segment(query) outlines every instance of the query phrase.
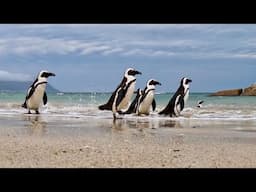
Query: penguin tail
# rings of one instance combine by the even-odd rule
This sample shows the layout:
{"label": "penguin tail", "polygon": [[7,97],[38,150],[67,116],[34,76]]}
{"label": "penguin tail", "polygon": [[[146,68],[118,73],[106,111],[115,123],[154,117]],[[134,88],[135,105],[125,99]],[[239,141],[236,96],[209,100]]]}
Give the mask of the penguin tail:
{"label": "penguin tail", "polygon": [[21,106],[24,108],[27,108],[27,105],[25,101]]}
{"label": "penguin tail", "polygon": [[116,112],[118,112],[118,114],[123,115],[127,114],[125,113],[127,112],[124,112],[120,110]]}
{"label": "penguin tail", "polygon": [[157,114],[161,115],[166,114],[162,111],[161,111]]}
{"label": "penguin tail", "polygon": [[168,115],[170,113],[165,109],[161,111],[157,114],[162,115]]}
{"label": "penguin tail", "polygon": [[128,110],[129,111],[120,111],[122,110],[118,111],[117,110],[118,114],[122,115],[131,114],[132,112]]}
{"label": "penguin tail", "polygon": [[103,104],[105,105],[101,105],[97,108],[100,110],[112,110],[112,108],[107,104]]}

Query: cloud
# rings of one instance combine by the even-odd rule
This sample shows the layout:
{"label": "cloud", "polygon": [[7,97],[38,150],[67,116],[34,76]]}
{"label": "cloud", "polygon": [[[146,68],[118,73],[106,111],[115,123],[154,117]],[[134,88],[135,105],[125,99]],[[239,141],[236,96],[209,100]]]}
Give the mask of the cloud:
{"label": "cloud", "polygon": [[106,45],[102,45],[101,43],[93,41],[89,42],[84,40],[68,40],[61,38],[53,38],[47,39],[49,38],[35,37],[15,37],[17,38],[12,38],[0,39],[0,48],[1,52],[0,54],[15,54],[19,55],[40,54],[44,55],[47,54],[68,54],[72,53],[83,54],[90,54],[111,49],[111,47]]}
{"label": "cloud", "polygon": [[107,39],[99,40],[100,39],[92,40],[94,39],[89,40],[73,39],[37,37],[18,37],[14,38],[0,38],[0,55],[6,55],[11,54],[23,56],[30,55],[39,55],[54,54],[65,55],[72,54],[83,55],[98,54],[102,56],[114,55],[125,56],[138,56],[161,57],[167,57],[184,56],[195,58],[229,58],[227,57],[233,58],[237,57],[242,58],[255,58],[254,53],[246,54],[244,52],[245,50],[254,52],[255,46],[247,41],[245,43],[241,43],[238,49],[233,48],[237,46],[222,45],[220,46],[218,42],[213,42],[209,41],[205,42],[201,40],[193,39],[161,40],[148,39],[143,41],[139,39],[140,40],[127,41],[123,39],[111,40],[105,40]]}
{"label": "cloud", "polygon": [[176,53],[169,51],[171,52],[166,51],[162,51],[160,50],[161,51],[156,51],[152,53],[152,56],[174,56],[175,54]]}
{"label": "cloud", "polygon": [[107,50],[102,53],[103,55],[107,55],[120,52],[123,52],[125,50],[122,48],[115,48],[113,49]]}
{"label": "cloud", "polygon": [[81,53],[82,55],[86,55],[94,53],[101,52],[107,50],[108,50],[112,47],[104,45],[99,45],[101,46],[94,46],[88,47],[82,50]]}
{"label": "cloud", "polygon": [[[78,91],[84,90],[87,88],[93,89],[112,90],[112,80],[116,77],[117,71],[128,66],[132,63],[133,67],[137,67],[150,73],[153,71],[158,71],[155,78],[170,80],[176,79],[175,74],[184,73],[190,75],[198,76],[199,84],[205,81],[205,86],[209,88],[209,77],[215,78],[224,82],[227,78],[216,78],[221,73],[225,76],[226,72],[232,70],[232,77],[229,77],[233,85],[239,75],[243,74],[249,82],[255,82],[255,77],[254,73],[256,66],[252,64],[256,58],[256,40],[255,35],[256,29],[256,25],[204,24],[106,24],[63,24],[56,24],[44,25],[39,24],[19,25],[14,24],[8,25],[4,24],[0,26],[0,56],[1,66],[0,79],[11,80],[15,79],[24,80],[30,76],[24,74],[35,74],[43,68],[51,70],[58,73],[58,77],[51,80],[56,86],[67,90],[71,89],[70,84],[75,85],[71,88]],[[106,69],[112,78],[107,78],[107,84],[102,83],[102,75]],[[146,81],[144,74],[137,83],[142,82]],[[86,83],[82,85],[76,82],[93,82],[92,85]],[[145,61],[145,64],[141,64],[141,61]],[[200,75],[199,69],[203,71]],[[97,74],[90,72],[97,71]],[[217,82],[216,87],[220,86]],[[89,56],[93,54],[94,58]],[[117,77],[116,81],[120,81]],[[168,90],[173,86],[169,86]]]}
{"label": "cloud", "polygon": [[169,39],[161,40],[152,40],[148,39],[143,41],[142,40],[127,42],[128,45],[139,46],[150,46],[154,47],[159,46],[163,47],[180,46],[180,47],[187,46],[195,46],[206,45],[206,42],[203,42],[199,40],[184,39],[174,40],[167,40]]}
{"label": "cloud", "polygon": [[0,70],[0,81],[31,81],[32,79],[33,78],[29,75],[20,73],[13,73],[6,71]]}
{"label": "cloud", "polygon": [[140,55],[151,55],[150,52],[151,51],[140,49],[131,49],[127,51],[122,53],[123,56]]}
{"label": "cloud", "polygon": [[[234,50],[234,48],[247,49],[251,50],[255,48],[255,40],[254,36],[256,29],[256,25],[251,25],[193,24],[70,24],[58,25],[52,24],[48,25],[40,24],[34,24],[30,25],[3,25],[0,29],[0,56],[12,54],[20,56],[43,55],[52,54],[56,56],[63,55],[74,54],[80,56],[93,54],[97,54],[101,57],[112,55],[117,56],[139,56],[162,57],[171,57],[180,56],[198,58],[235,57],[250,58],[254,58],[254,54],[246,54],[238,50]],[[237,36],[233,38],[232,34]]]}

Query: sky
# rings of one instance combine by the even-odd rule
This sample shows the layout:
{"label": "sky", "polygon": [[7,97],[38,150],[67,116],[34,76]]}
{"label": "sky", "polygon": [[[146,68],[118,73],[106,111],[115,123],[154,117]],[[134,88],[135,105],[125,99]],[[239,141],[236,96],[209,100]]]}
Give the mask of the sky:
{"label": "sky", "polygon": [[157,80],[163,84],[157,87],[157,92],[170,92],[177,91],[181,78],[187,77],[193,80],[190,87],[190,92],[213,92],[224,89],[245,88],[256,82],[256,24],[0,24],[0,81],[7,81],[11,80],[22,81],[33,80],[41,70],[47,70],[53,72],[57,75],[49,78],[49,83],[61,91],[68,92],[112,92],[120,82],[126,69],[132,67],[142,72],[137,78],[136,88],[144,88],[148,80],[152,78]]}

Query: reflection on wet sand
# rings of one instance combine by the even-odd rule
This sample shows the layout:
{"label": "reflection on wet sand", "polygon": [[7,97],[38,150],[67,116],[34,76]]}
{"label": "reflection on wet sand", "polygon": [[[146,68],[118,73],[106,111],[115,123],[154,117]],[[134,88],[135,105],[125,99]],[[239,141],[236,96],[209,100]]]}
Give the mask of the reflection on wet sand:
{"label": "reflection on wet sand", "polygon": [[145,129],[150,128],[148,129],[166,128],[183,128],[183,127],[179,121],[171,120],[157,120],[145,119],[141,119],[137,118],[139,119],[118,119],[114,121],[113,122],[112,128],[118,130],[125,130],[130,128],[141,129]]}
{"label": "reflection on wet sand", "polygon": [[75,120],[66,118],[67,119],[60,119],[55,117],[44,115],[23,115],[23,125],[26,129],[26,134],[30,135],[41,136],[49,136],[53,134],[59,134],[67,136],[76,135],[83,135],[87,136],[91,134],[96,135],[103,135],[116,133],[118,134],[122,132],[122,134],[127,132],[128,134],[136,132],[137,133],[146,133],[155,134],[159,131],[156,129],[178,129],[183,127],[187,128],[186,122],[172,119],[163,119],[141,118],[128,118],[116,119],[114,122],[113,119],[96,119],[88,118]]}
{"label": "reflection on wet sand", "polygon": [[150,121],[141,121],[136,119],[136,120],[120,119],[116,119],[118,120],[113,121],[112,129],[113,127],[113,129],[121,131],[126,130],[131,128],[136,129],[152,128],[152,125],[150,125]]}
{"label": "reflection on wet sand", "polygon": [[41,136],[46,134],[47,130],[47,122],[43,121],[41,116],[39,115],[31,115],[27,116],[24,116],[24,120],[29,122],[29,123],[25,125],[30,129],[28,129],[29,135],[36,135]]}
{"label": "reflection on wet sand", "polygon": [[164,128],[162,127],[171,128],[183,128],[183,127],[179,121],[171,120],[163,120],[165,121],[160,121],[159,123],[159,127]]}

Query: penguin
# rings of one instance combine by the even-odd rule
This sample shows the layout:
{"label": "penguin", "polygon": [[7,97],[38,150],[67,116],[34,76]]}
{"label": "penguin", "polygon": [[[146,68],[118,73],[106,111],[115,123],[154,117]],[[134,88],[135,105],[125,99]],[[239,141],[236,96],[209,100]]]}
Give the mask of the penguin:
{"label": "penguin", "polygon": [[42,100],[44,105],[47,103],[47,95],[45,89],[46,89],[47,79],[50,76],[55,76],[55,74],[44,70],[40,72],[38,76],[33,83],[29,88],[26,96],[25,101],[22,105],[22,107],[28,109],[28,114],[32,114],[30,110],[35,110],[36,114],[39,114],[39,108]]}
{"label": "penguin", "polygon": [[153,111],[155,110],[156,106],[156,102],[154,98],[155,90],[155,86],[157,85],[161,85],[161,83],[153,79],[149,79],[151,80],[148,80],[147,84],[143,92],[143,94],[138,101],[138,103],[137,112],[136,110],[137,115],[149,115],[151,107],[152,106]]}
{"label": "penguin", "polygon": [[129,105],[134,92],[136,80],[135,75],[139,74],[143,74],[142,73],[132,68],[129,68],[125,71],[124,76],[121,82],[116,89],[112,94],[107,103],[99,106],[99,110],[111,110],[113,113],[113,117],[115,121],[116,118],[116,114],[121,112],[122,109],[127,109]]}
{"label": "penguin", "polygon": [[163,110],[158,113],[161,115],[170,115],[170,117],[176,116],[177,117],[179,116],[181,111],[183,110],[187,100],[189,96],[189,83],[193,82],[191,81],[193,80],[184,77],[184,78],[181,79],[179,88],[177,90],[171,99],[168,104]]}
{"label": "penguin", "polygon": [[203,99],[202,101],[201,99],[199,102],[198,100],[197,107],[200,108],[202,107],[202,103],[204,103]]}
{"label": "penguin", "polygon": [[128,110],[127,110],[123,112],[124,111],[119,111],[119,114],[123,114],[121,115],[127,114],[136,113],[139,99],[140,99],[143,94],[143,90],[139,88],[138,87],[137,91],[133,92],[136,93],[136,96],[129,107]]}

